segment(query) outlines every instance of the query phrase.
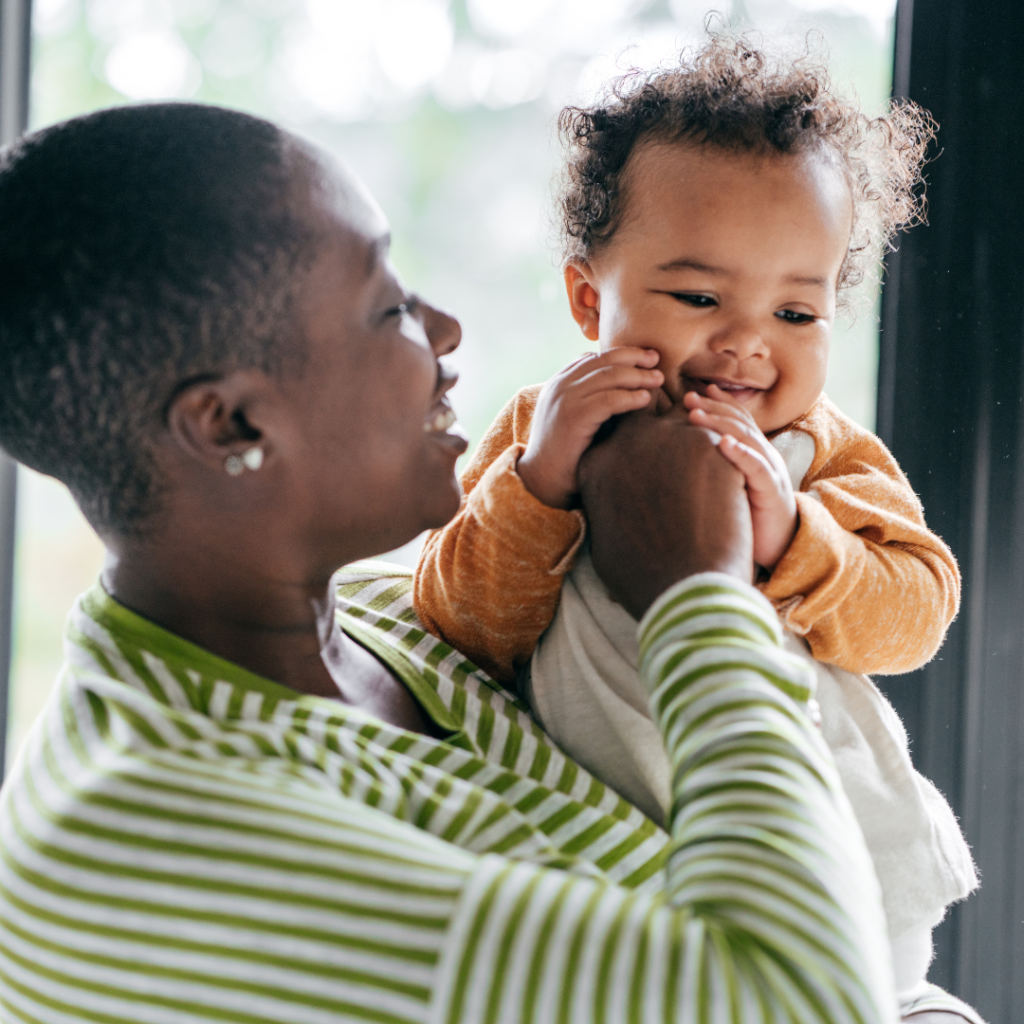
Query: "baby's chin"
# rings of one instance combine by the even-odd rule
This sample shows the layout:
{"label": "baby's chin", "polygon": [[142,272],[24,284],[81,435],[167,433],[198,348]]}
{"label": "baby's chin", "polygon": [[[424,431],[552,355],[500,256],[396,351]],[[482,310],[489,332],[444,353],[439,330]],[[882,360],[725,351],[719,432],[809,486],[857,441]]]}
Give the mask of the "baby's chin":
{"label": "baby's chin", "polygon": [[751,408],[750,411],[759,429],[768,436],[782,432],[810,410],[821,396],[818,394],[812,401],[792,402],[786,404],[767,401],[762,401],[759,408]]}

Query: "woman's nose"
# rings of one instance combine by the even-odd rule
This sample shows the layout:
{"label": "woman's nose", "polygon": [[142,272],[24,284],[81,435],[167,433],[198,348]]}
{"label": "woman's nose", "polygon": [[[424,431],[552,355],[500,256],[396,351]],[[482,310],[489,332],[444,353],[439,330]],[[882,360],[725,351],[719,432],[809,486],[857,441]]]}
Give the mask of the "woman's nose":
{"label": "woman's nose", "polygon": [[423,312],[423,323],[432,348],[436,356],[443,356],[455,350],[461,342],[462,336],[461,324],[455,316],[426,302],[421,299],[421,308]]}

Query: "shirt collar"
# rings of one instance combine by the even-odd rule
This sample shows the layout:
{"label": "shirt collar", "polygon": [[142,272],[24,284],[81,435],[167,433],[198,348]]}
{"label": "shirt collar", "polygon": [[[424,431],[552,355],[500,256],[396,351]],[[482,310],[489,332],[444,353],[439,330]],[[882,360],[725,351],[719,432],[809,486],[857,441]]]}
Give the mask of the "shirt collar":
{"label": "shirt collar", "polygon": [[[243,691],[257,691],[263,695],[264,714],[282,702],[325,702],[334,714],[356,710],[360,719],[372,716],[340,701],[301,693],[227,660],[183,638],[132,610],[107,593],[100,583],[96,583],[78,602],[81,613],[101,628],[103,635],[97,637],[91,630],[88,638],[70,622],[69,630],[80,635],[69,638],[76,645],[87,639],[88,646],[99,645],[119,660],[137,661],[140,654],[160,660],[179,678],[188,677],[201,691],[204,683],[226,683]],[[339,605],[339,624],[346,633],[373,653],[409,688],[430,717],[443,730],[457,734],[462,728],[461,717],[446,705],[431,682],[398,647],[387,642],[375,628],[361,622]],[[201,711],[205,700],[189,700]],[[242,701],[232,701],[231,705],[241,708]]]}

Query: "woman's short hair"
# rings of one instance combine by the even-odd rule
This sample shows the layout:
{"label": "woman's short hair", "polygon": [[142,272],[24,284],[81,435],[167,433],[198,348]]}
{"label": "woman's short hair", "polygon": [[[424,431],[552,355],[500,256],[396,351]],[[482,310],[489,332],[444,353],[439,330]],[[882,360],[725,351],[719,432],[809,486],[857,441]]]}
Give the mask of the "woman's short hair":
{"label": "woman's short hair", "polygon": [[150,444],[164,424],[169,403],[185,384],[242,367],[277,368],[297,343],[290,311],[294,274],[307,249],[308,234],[293,207],[294,149],[288,136],[271,123],[235,111],[195,104],[157,104],[111,109],[80,117],[29,135],[0,154],[0,442],[15,459],[66,482],[90,522],[101,532],[137,533],[161,498]]}

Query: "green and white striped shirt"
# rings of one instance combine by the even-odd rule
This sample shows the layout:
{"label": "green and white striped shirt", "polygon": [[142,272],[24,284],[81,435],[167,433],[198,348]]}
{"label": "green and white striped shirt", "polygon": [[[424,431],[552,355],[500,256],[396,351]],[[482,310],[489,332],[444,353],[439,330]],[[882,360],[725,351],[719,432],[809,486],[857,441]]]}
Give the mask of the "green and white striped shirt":
{"label": "green and white striped shirt", "polygon": [[756,592],[722,575],[695,576],[663,594],[641,623],[642,675],[676,773],[668,834],[559,752],[512,695],[422,629],[414,616],[407,574],[367,562],[337,574],[339,624],[404,680],[447,739],[409,733],[335,701],[299,694],[209,654],[134,614],[94,587],[69,616],[66,669],[4,787],[0,809],[0,1014],[9,1022],[322,1024],[344,1021],[402,1024],[758,1022],[891,1022],[897,1019],[879,898],[867,853],[824,746],[806,715],[809,669],[780,649],[777,616]]}

